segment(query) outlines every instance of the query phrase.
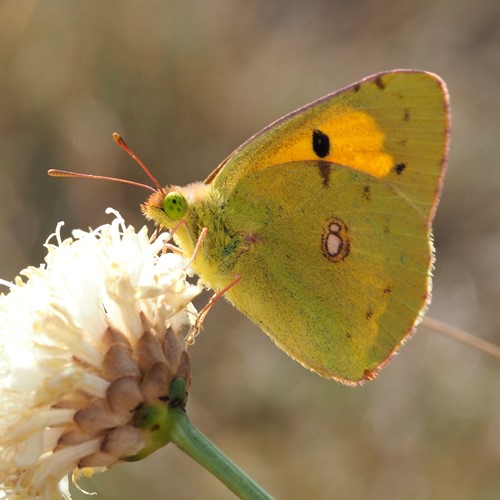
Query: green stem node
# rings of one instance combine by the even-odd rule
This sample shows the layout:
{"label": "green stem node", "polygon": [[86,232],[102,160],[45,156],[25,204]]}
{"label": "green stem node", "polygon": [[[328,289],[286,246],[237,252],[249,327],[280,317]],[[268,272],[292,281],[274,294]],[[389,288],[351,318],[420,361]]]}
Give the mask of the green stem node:
{"label": "green stem node", "polygon": [[165,445],[172,442],[216,477],[240,498],[251,500],[268,500],[273,498],[232,461],[192,424],[185,411],[185,406],[187,398],[186,381],[181,378],[177,378],[171,383],[168,401],[159,400],[155,403],[151,403],[135,410],[134,426],[142,431],[145,443],[144,447],[136,454],[125,458],[126,461],[136,461],[144,458]]}

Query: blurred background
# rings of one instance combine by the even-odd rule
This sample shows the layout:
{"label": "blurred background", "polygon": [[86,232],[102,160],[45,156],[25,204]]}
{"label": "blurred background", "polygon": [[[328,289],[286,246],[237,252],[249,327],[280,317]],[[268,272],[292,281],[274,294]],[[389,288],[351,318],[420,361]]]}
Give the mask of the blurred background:
{"label": "blurred background", "polygon": [[[112,142],[111,133],[117,130],[163,183],[181,184],[204,179],[214,167],[251,134],[290,110],[375,72],[402,67],[424,69],[440,74],[449,86],[453,116],[452,139],[447,179],[435,225],[437,257],[432,315],[500,345],[500,5],[497,0],[303,1],[117,1],[13,0],[0,2],[0,277],[11,280],[23,267],[41,262],[45,253],[42,244],[61,219],[68,229],[94,227],[111,220],[103,211],[111,205],[136,227],[144,224],[138,208],[148,193],[140,188],[102,182],[47,178],[47,168],[63,168],[148,182],[141,170]],[[422,328],[375,381],[353,390],[309,373],[282,353],[249,321],[221,300],[212,311],[192,352],[193,380],[187,411],[194,423],[275,497],[291,499],[441,499],[500,498],[500,362]],[[139,464],[121,465],[81,485],[108,499],[230,499],[232,494],[172,445]]]}

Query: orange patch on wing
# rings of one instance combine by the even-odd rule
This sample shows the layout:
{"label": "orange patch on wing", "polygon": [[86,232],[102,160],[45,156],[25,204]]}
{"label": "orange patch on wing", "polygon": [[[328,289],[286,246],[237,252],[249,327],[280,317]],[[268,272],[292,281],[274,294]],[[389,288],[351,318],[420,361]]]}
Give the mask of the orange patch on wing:
{"label": "orange patch on wing", "polygon": [[[394,158],[385,151],[383,145],[385,136],[375,120],[366,112],[346,109],[331,119],[314,123],[314,128],[300,129],[298,133],[292,130],[288,141],[278,150],[266,155],[265,164],[257,168],[296,161],[312,161],[320,159],[352,168],[380,178],[389,174],[394,165]],[[329,151],[326,156],[318,157],[313,146],[313,134],[315,130],[327,136],[329,140]]]}

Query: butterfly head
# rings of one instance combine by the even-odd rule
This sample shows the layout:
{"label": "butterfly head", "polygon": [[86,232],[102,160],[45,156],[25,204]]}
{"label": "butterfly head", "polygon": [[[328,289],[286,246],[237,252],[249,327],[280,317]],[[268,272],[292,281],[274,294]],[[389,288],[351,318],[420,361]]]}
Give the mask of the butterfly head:
{"label": "butterfly head", "polygon": [[188,222],[191,214],[193,210],[206,192],[207,186],[201,183],[194,183],[185,187],[173,186],[168,186],[164,189],[158,190],[153,193],[141,207],[144,214],[147,218],[166,228],[171,229],[176,226],[182,221]]}
{"label": "butterfly head", "polygon": [[177,186],[169,186],[164,190],[158,190],[151,195],[141,206],[142,211],[147,218],[154,221],[157,224],[170,229],[174,227],[180,221],[184,218],[188,209],[188,203],[181,191]]}

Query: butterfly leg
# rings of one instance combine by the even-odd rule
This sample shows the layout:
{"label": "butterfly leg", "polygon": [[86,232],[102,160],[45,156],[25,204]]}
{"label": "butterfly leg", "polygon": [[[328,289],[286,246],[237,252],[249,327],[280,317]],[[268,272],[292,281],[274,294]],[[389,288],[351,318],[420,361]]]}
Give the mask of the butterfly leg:
{"label": "butterfly leg", "polygon": [[199,251],[203,242],[206,237],[208,233],[208,228],[204,227],[201,232],[198,238],[193,254],[186,264],[184,268],[185,269],[186,269],[191,265]]}
{"label": "butterfly leg", "polygon": [[[162,255],[170,251],[178,255],[183,255],[183,253],[181,249],[175,245],[168,243],[165,242],[162,249]],[[159,236],[163,228],[165,227],[161,226],[156,226],[155,230],[150,238],[150,243],[154,242]],[[172,237],[172,233],[170,233],[170,238]]]}
{"label": "butterfly leg", "polygon": [[215,293],[214,294],[200,312],[199,312],[193,328],[186,339],[186,344],[192,345],[201,328],[203,322],[206,316],[210,310],[214,305],[226,292],[240,281],[241,277],[240,275],[237,275],[232,282],[221,290]]}

